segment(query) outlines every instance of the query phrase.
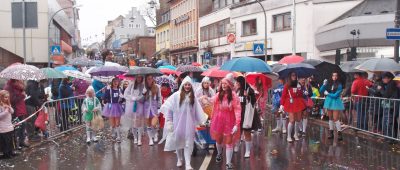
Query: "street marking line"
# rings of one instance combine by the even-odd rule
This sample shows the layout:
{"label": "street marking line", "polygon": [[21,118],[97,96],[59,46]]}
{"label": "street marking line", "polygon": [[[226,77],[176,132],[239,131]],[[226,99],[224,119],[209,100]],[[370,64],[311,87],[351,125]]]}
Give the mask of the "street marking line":
{"label": "street marking line", "polygon": [[204,159],[203,163],[202,164],[199,169],[200,170],[206,170],[208,167],[211,161],[213,154],[214,151],[212,150],[208,151],[210,152]]}

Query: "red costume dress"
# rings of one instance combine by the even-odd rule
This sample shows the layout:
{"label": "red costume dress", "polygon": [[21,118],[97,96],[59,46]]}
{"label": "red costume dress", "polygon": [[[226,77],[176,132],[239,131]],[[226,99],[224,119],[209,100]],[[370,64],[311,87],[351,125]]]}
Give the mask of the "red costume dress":
{"label": "red costume dress", "polygon": [[[294,88],[287,85],[285,85],[283,91],[282,90],[282,95],[280,103],[283,107],[284,105],[284,111],[288,113],[295,113],[302,112],[306,107],[301,88],[294,87]],[[292,101],[291,103],[291,99],[292,97]]]}

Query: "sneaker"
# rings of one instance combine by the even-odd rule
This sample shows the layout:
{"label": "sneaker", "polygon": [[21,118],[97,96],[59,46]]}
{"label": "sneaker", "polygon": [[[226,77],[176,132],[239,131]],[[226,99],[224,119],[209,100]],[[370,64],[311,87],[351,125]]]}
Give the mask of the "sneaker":
{"label": "sneaker", "polygon": [[292,142],[294,141],[292,139],[288,134],[287,141],[291,143]]}
{"label": "sneaker", "polygon": [[217,164],[218,163],[222,161],[222,154],[217,154],[216,159]]}
{"label": "sneaker", "polygon": [[177,167],[182,167],[182,165],[183,165],[181,160],[178,160],[177,163]]}
{"label": "sneaker", "polygon": [[284,128],[282,131],[283,134],[286,134],[287,132],[286,128],[285,130]]}
{"label": "sneaker", "polygon": [[249,152],[245,152],[244,158],[249,158],[250,156],[250,150]]}
{"label": "sneaker", "polygon": [[149,141],[149,146],[153,146],[154,144],[153,140],[151,138]]}
{"label": "sneaker", "polygon": [[338,131],[338,140],[341,141],[343,140],[342,132],[340,131]]}
{"label": "sneaker", "polygon": [[86,143],[89,144],[90,144],[91,140],[90,137],[87,137]]}
{"label": "sneaker", "polygon": [[188,170],[192,170],[194,169],[190,166],[192,165],[186,165],[185,169]]}
{"label": "sneaker", "polygon": [[92,139],[93,142],[98,142],[98,138],[95,136],[93,136]]}
{"label": "sneaker", "polygon": [[281,131],[281,129],[280,128],[276,128],[272,130],[273,133]]}
{"label": "sneaker", "polygon": [[226,169],[234,169],[233,164],[231,163],[227,164],[226,165]]}
{"label": "sneaker", "polygon": [[333,130],[329,130],[328,139],[333,139],[334,137],[334,131]]}
{"label": "sneaker", "polygon": [[299,139],[298,135],[296,133],[294,136],[295,141],[298,141]]}
{"label": "sneaker", "polygon": [[137,144],[138,142],[137,138],[134,139],[134,144]]}

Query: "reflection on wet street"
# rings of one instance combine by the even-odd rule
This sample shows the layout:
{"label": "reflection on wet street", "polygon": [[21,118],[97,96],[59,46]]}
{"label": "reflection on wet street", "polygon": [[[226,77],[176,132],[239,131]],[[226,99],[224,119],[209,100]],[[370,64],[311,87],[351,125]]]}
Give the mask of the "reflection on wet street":
{"label": "reflection on wet street", "polygon": [[[351,169],[400,169],[400,150],[391,145],[370,141],[351,135],[344,134],[344,140],[340,142],[335,142],[327,139],[327,129],[311,123],[306,136],[297,141],[287,144],[285,135],[278,133],[271,133],[271,122],[263,133],[254,133],[253,138],[253,146],[250,160],[243,158],[244,152],[244,144],[242,144],[239,152],[234,155],[233,162],[237,169]],[[0,160],[0,169],[37,169],[41,170],[54,169],[80,169],[95,170],[99,169],[103,170],[118,169],[180,169],[176,167],[176,155],[172,152],[163,152],[163,145],[148,146],[145,139],[143,146],[139,147],[135,145],[125,137],[121,144],[113,143],[108,135],[102,135],[102,141],[89,145],[85,144],[85,137],[83,131],[79,131],[71,134],[67,137],[57,140],[59,146],[51,142],[37,147],[26,150],[19,156],[10,160]],[[216,164],[215,159],[216,152],[212,151],[208,152],[201,150],[192,158],[192,166],[196,169],[203,167],[207,167],[207,169],[225,169],[225,163]],[[212,155],[211,160],[205,159],[208,155]],[[125,123],[125,133],[129,123]]]}

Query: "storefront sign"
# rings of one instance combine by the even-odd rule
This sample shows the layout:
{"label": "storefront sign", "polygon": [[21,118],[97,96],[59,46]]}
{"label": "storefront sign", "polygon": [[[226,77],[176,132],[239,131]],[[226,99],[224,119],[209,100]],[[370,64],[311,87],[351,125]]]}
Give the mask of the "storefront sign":
{"label": "storefront sign", "polygon": [[180,16],[176,19],[175,20],[175,25],[176,25],[189,19],[189,15],[187,14],[183,14],[185,15]]}

